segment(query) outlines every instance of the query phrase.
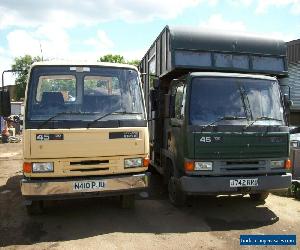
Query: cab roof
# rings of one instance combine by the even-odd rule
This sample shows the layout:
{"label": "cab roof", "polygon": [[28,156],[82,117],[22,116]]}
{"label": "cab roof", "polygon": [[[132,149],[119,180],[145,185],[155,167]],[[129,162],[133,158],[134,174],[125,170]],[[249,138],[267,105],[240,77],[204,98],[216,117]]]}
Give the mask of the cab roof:
{"label": "cab roof", "polygon": [[82,66],[86,67],[91,66],[113,67],[120,68],[126,68],[133,69],[138,71],[137,67],[133,66],[135,65],[126,64],[114,63],[102,62],[98,62],[90,61],[92,62],[84,61],[58,61],[54,60],[52,61],[46,61],[36,62],[32,64],[32,67],[41,66],[78,66],[78,67]]}

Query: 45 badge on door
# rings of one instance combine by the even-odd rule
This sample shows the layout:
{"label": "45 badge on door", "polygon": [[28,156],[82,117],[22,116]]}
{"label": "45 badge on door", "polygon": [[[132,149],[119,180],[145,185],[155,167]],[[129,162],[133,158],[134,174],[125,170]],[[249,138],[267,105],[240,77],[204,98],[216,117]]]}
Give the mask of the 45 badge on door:
{"label": "45 badge on door", "polygon": [[223,138],[219,136],[206,136],[208,137],[202,136],[200,139],[200,143],[218,143],[223,142]]}
{"label": "45 badge on door", "polygon": [[64,140],[64,135],[62,134],[36,134],[36,140],[39,141],[57,140]]}

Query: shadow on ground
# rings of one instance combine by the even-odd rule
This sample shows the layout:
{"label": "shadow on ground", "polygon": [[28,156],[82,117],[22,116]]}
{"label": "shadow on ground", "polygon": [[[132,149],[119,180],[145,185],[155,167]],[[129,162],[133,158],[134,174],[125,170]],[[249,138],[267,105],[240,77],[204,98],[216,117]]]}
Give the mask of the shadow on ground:
{"label": "shadow on ground", "polygon": [[22,199],[19,188],[20,175],[10,178],[5,185],[0,187],[0,246],[23,245],[41,242],[49,242],[73,240],[117,232],[132,233],[151,233],[155,234],[218,231],[253,229],[273,224],[280,219],[264,205],[258,205],[254,203],[247,197],[222,197],[216,198],[202,197],[192,198],[188,206],[178,209],[169,204],[166,193],[162,188],[160,176],[152,175],[152,185],[149,199],[138,198],[135,209],[129,210],[120,209],[117,197],[58,201],[48,201],[45,205],[45,214],[32,217],[28,216],[22,203]]}

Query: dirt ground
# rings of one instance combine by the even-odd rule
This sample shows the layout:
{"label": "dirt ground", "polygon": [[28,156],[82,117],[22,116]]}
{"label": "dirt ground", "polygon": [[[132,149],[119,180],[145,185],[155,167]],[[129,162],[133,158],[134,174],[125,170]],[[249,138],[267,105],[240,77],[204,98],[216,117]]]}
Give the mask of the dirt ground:
{"label": "dirt ground", "polygon": [[[22,176],[21,170],[22,158],[22,143],[16,144],[0,144],[0,248],[17,249],[114,249],[237,249],[250,247],[239,247],[239,236],[243,234],[293,234],[300,235],[300,201],[286,197],[271,194],[264,205],[258,205],[250,201],[249,197],[243,197],[193,198],[188,206],[179,209],[172,206],[168,201],[166,193],[161,184],[161,177],[153,174],[149,198],[145,199],[138,198],[135,209],[128,210],[119,208],[117,198],[104,198],[58,201],[50,201],[46,203],[45,214],[32,217],[28,216],[22,203],[19,182]],[[288,249],[291,247],[270,247],[270,249]],[[297,245],[291,249],[300,249],[299,240]]]}

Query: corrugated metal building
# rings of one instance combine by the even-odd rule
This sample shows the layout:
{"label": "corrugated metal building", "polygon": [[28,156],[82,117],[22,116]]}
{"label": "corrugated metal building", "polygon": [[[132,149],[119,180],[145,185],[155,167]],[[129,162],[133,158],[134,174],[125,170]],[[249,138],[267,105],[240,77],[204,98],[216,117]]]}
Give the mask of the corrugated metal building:
{"label": "corrugated metal building", "polygon": [[284,84],[288,84],[290,87],[291,94],[291,98],[293,102],[293,106],[291,107],[290,122],[291,125],[300,126],[300,39],[296,40],[294,40],[287,43],[287,48],[288,70],[289,76],[288,78],[283,80],[282,83]]}
{"label": "corrugated metal building", "polygon": [[288,47],[287,48],[288,59],[288,63],[299,63],[300,59],[300,39],[296,40],[294,40],[287,43]]}

